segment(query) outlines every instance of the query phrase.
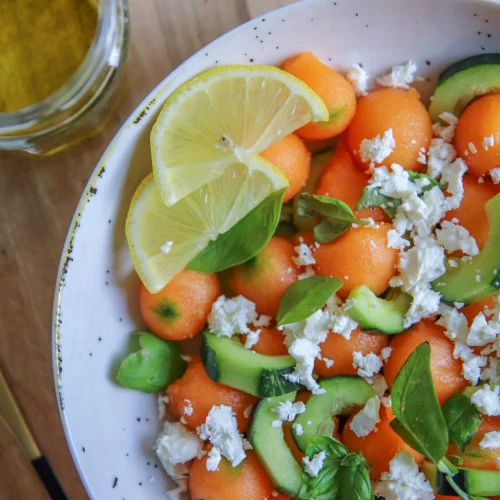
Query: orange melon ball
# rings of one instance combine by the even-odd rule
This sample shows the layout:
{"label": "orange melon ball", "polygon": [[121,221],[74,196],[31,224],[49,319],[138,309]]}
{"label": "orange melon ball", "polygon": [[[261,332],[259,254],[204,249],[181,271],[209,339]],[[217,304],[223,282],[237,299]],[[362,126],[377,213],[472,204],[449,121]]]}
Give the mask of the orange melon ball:
{"label": "orange melon ball", "polygon": [[378,136],[382,138],[387,131],[391,128],[395,144],[392,153],[379,163],[375,163],[376,167],[382,164],[389,165],[396,162],[408,170],[418,170],[422,165],[418,162],[419,152],[421,148],[427,149],[432,138],[432,123],[426,109],[420,100],[418,92],[412,88],[408,91],[399,89],[387,88],[373,92],[359,100],[355,116],[346,132],[346,143],[349,150],[359,164],[366,168],[370,166],[370,160],[363,161],[360,149],[362,141],[366,139],[372,140]]}
{"label": "orange melon ball", "polygon": [[282,65],[282,69],[290,73],[303,81],[317,93],[324,100],[330,115],[329,122],[310,123],[299,129],[297,134],[308,140],[319,140],[337,136],[345,130],[353,118],[356,107],[356,98],[354,89],[347,79],[323,63],[312,53],[306,52],[285,61]]}
{"label": "orange melon ball", "polygon": [[282,171],[289,181],[290,185],[285,192],[283,202],[285,203],[291,200],[304,186],[309,175],[311,155],[302,140],[295,134],[291,134],[260,153],[263,157]]}
{"label": "orange melon ball", "polygon": [[476,177],[486,175],[491,169],[500,167],[500,93],[486,95],[479,98],[466,107],[460,116],[456,128],[454,141],[458,156],[464,159],[468,166],[468,173]]}
{"label": "orange melon ball", "polygon": [[317,274],[335,277],[343,281],[343,285],[337,293],[342,299],[346,298],[353,289],[364,284],[370,288],[373,293],[380,296],[389,286],[389,282],[396,273],[396,268],[399,254],[396,249],[388,248],[387,233],[392,228],[392,224],[379,223],[375,226],[351,228],[345,233],[330,243],[323,243],[316,250],[314,254],[316,261],[314,268]]}
{"label": "orange melon ball", "polygon": [[389,385],[392,385],[399,371],[413,351],[422,343],[427,342],[431,345],[431,367],[432,377],[438,400],[441,405],[453,394],[462,391],[468,384],[462,374],[462,361],[453,358],[454,345],[444,334],[444,329],[431,320],[423,320],[404,333],[394,336],[390,344],[392,352],[384,367],[383,372]]}

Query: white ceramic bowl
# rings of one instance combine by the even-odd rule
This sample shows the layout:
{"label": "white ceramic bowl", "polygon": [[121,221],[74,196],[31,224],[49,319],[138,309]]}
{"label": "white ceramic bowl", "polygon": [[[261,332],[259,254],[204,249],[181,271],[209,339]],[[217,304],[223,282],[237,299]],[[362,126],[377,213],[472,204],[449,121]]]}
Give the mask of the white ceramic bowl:
{"label": "white ceramic bowl", "polygon": [[486,51],[498,51],[500,47],[500,5],[479,0],[305,0],[251,21],[215,41],[197,53],[162,81],[134,112],[118,133],[94,171],[79,203],[66,240],[58,276],[53,317],[53,352],[55,380],[61,418],[72,455],[89,496],[96,499],[165,499],[165,491],[172,486],[152,453],[152,445],[160,427],[155,396],[121,388],[114,381],[118,362],[126,352],[130,332],[141,326],[137,305],[137,279],[134,273],[124,234],[125,217],[131,196],[139,183],[151,169],[149,134],[157,114],[166,98],[176,87],[196,74],[217,64],[239,63],[278,64],[285,58],[303,51],[312,51],[326,63],[341,70],[359,61],[371,75],[381,74],[395,64],[411,59],[418,63],[419,73],[429,80],[417,85],[427,98],[440,71],[455,60]]}

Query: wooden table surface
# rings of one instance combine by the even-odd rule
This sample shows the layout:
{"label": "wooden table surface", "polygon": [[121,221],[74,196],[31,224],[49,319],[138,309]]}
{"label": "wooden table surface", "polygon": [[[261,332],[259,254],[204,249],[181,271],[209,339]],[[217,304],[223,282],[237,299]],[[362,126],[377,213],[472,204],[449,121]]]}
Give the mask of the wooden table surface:
{"label": "wooden table surface", "polygon": [[[58,415],[53,384],[51,357],[51,319],[53,295],[60,254],[72,215],[86,182],[98,160],[120,125],[143,98],[156,84],[193,53],[214,39],[251,18],[298,0],[130,0],[131,36],[127,89],[124,98],[100,135],[54,157],[40,158],[0,152],[0,365],[41,448],[48,458],[70,499],[87,498],[71,459]],[[42,499],[47,497],[29,462],[10,434],[0,422],[0,500]]]}

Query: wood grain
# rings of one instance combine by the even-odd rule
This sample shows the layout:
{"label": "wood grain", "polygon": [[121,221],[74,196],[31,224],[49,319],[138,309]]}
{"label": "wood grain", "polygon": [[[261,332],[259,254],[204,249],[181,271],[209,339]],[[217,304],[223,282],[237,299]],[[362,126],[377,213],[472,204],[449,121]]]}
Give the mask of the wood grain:
{"label": "wood grain", "polygon": [[[53,293],[60,254],[71,217],[87,180],[114,133],[134,108],[155,85],[190,55],[225,32],[253,17],[297,0],[129,0],[131,15],[131,41],[126,92],[118,107],[100,135],[54,157],[40,158],[10,153],[0,153],[0,365],[42,450],[46,454],[70,499],[87,498],[70,457],[58,415],[53,386],[51,355],[51,317]],[[0,500],[30,499],[35,500],[47,498],[40,483],[24,455],[6,429],[0,423]]]}

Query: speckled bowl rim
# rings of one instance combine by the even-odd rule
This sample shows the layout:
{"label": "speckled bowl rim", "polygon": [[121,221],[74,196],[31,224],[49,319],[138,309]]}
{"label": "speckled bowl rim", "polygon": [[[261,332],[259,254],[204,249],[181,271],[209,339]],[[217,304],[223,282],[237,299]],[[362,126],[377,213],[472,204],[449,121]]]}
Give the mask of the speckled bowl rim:
{"label": "speckled bowl rim", "polygon": [[[232,35],[248,29],[250,25],[269,16],[286,15],[296,9],[303,9],[306,3],[313,9],[315,5],[325,2],[327,0],[300,0],[295,3],[275,9],[253,18],[222,35],[198,50],[178,66],[151,90],[133,110],[116,133],[98,162],[87,182],[74,212],[65,240],[58,269],[53,302],[51,336],[52,362],[55,392],[59,414],[67,444],[74,464],[87,493],[92,490],[77,455],[64,408],[60,370],[61,362],[59,355],[61,344],[59,325],[61,318],[60,304],[64,287],[64,279],[72,260],[71,256],[74,237],[77,231],[88,200],[86,198],[91,189],[96,187],[102,174],[104,167],[114,153],[125,132],[135,120],[148,110],[151,103],[171,81],[175,80],[192,62],[200,53],[209,51],[214,47],[230,39]],[[500,0],[475,0],[476,3],[491,4],[500,7]],[[135,134],[144,133],[139,130]],[[468,0],[462,0],[465,4]]]}

